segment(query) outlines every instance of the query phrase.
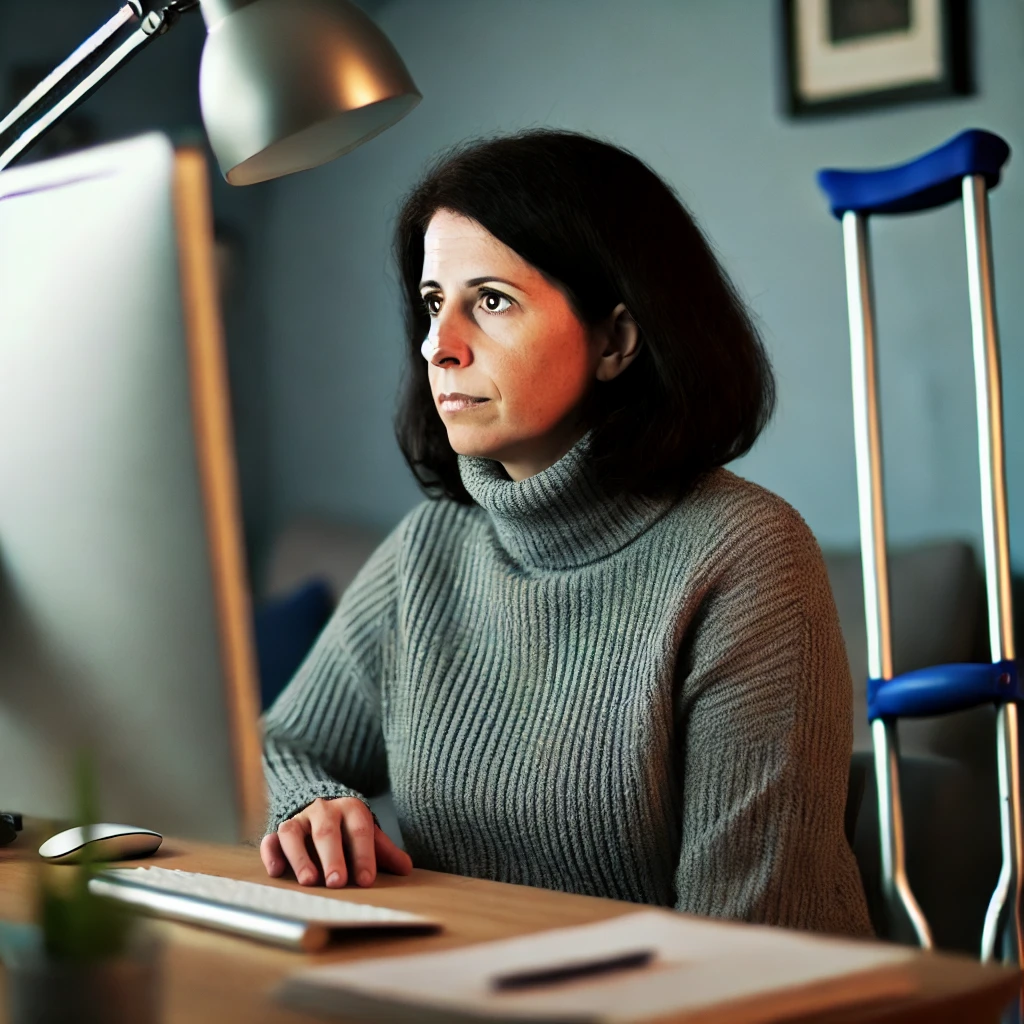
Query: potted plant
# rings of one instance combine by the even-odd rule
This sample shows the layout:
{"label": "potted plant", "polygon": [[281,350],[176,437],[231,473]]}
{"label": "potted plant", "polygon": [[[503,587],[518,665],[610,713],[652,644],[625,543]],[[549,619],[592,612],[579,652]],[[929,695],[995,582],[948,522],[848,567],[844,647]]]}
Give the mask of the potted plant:
{"label": "potted plant", "polygon": [[[89,881],[104,866],[89,857],[86,845],[81,863],[66,865],[40,864],[37,871],[37,924],[24,926],[0,925],[0,952],[6,965],[10,1024],[150,1024],[158,1020],[159,950],[155,936],[128,906],[95,895],[89,888]],[[77,823],[90,824],[97,822],[90,766],[85,758],[80,758],[77,773]]]}

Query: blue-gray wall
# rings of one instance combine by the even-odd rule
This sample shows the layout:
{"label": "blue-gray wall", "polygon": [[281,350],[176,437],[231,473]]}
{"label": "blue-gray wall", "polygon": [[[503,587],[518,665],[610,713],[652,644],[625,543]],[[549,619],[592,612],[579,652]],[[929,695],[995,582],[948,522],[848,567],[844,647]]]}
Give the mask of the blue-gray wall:
{"label": "blue-gray wall", "polygon": [[[812,122],[791,122],[778,113],[776,4],[768,0],[389,0],[376,11],[377,19],[403,55],[425,98],[411,116],[355,152],[323,168],[274,183],[261,271],[267,322],[267,521],[272,530],[299,513],[313,511],[389,527],[419,498],[395,444],[390,423],[400,364],[400,322],[387,249],[399,199],[435,151],[468,135],[550,124],[599,134],[636,152],[674,185],[702,223],[763,326],[780,384],[779,415],[751,454],[732,468],[782,494],[800,510],[824,545],[857,544],[856,490],[847,328],[840,231],[813,184],[817,167],[882,164],[912,156],[970,125],[997,130],[1019,151],[1024,143],[1024,5],[1018,0],[975,0],[978,93],[974,97]],[[948,534],[978,537],[978,481],[963,229],[958,205],[932,215],[878,223],[874,226],[890,540],[901,542]],[[1024,344],[1024,293],[1024,171],[1013,162],[992,204],[1003,359],[1012,534],[1017,566],[1024,565]]]}
{"label": "blue-gray wall", "polygon": [[[778,491],[801,510],[824,545],[855,545],[857,534],[848,350],[839,230],[815,190],[812,172],[821,165],[872,164],[902,159],[972,124],[1000,131],[1019,149],[1024,99],[1024,4],[1019,0],[974,0],[978,95],[959,100],[812,122],[789,122],[777,112],[778,60],[774,0],[641,0],[365,0],[405,58],[426,98],[408,118],[354,153],[318,170],[248,189],[232,189],[211,175],[216,212],[245,239],[247,275],[228,312],[228,341],[247,533],[257,563],[277,529],[297,514],[313,511],[388,528],[420,497],[395,446],[390,422],[399,370],[400,327],[387,247],[398,201],[432,153],[467,136],[534,125],[557,125],[597,133],[634,150],[674,184],[699,218],[763,325],[780,380],[780,407],[773,426],[736,470]],[[951,533],[977,538],[977,470],[964,252],[958,207],[934,215],[874,225],[890,535],[897,542]],[[202,19],[194,12],[103,87],[86,105],[106,140],[159,126],[179,137],[202,137],[195,84],[203,36]],[[1024,176],[1014,162],[992,199],[1001,324],[1012,531],[1018,569],[1024,564],[1024,440],[1022,306],[1017,282],[1024,267]],[[19,62],[55,63],[112,12],[110,0],[55,0],[40,4],[0,1],[0,73]]]}

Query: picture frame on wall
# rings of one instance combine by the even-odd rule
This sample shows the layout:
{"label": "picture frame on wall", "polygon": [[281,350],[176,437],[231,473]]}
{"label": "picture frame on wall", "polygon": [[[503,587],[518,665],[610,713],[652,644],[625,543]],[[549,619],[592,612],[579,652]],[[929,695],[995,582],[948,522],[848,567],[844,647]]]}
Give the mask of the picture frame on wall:
{"label": "picture frame on wall", "polygon": [[968,0],[780,0],[784,69],[784,108],[793,117],[816,116],[968,94],[972,91]]}

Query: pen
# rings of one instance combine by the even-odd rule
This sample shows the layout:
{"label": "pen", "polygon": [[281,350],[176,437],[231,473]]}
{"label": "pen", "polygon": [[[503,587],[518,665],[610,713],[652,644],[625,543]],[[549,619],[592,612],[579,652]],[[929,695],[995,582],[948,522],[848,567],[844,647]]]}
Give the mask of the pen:
{"label": "pen", "polygon": [[655,955],[653,950],[648,949],[623,952],[601,958],[556,965],[551,967],[518,971],[496,976],[492,980],[492,987],[499,990],[515,990],[546,985],[566,980],[643,966],[649,963]]}

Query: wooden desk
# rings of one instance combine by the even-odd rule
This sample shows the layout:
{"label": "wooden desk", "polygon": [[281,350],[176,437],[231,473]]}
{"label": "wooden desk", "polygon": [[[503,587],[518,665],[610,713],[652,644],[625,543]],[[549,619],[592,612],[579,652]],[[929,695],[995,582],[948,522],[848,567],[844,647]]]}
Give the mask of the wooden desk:
{"label": "wooden desk", "polygon": [[[510,885],[415,869],[411,876],[403,878],[382,874],[370,889],[345,888],[344,898],[436,916],[444,922],[445,932],[433,936],[384,938],[334,946],[327,952],[313,956],[282,951],[250,941],[186,925],[161,923],[168,939],[165,966],[165,1024],[308,1024],[313,1018],[293,1013],[275,1004],[270,994],[281,978],[300,967],[343,960],[428,951],[610,918],[639,909],[635,904]],[[813,1020],[841,1024],[865,1024],[869,1022],[939,1024],[995,1022],[1020,985],[1018,973],[1002,967],[984,967],[964,957],[922,953],[911,961],[911,969],[920,983],[922,995],[889,1004],[814,1016]],[[156,856],[136,863],[204,872],[294,887],[295,883],[267,879],[255,847],[233,847],[168,840]],[[31,915],[35,848],[21,839],[0,852],[0,919],[26,921]],[[0,972],[0,1022],[6,1022],[6,1001]],[[732,1015],[731,1024],[743,1024]]]}

